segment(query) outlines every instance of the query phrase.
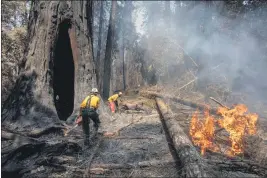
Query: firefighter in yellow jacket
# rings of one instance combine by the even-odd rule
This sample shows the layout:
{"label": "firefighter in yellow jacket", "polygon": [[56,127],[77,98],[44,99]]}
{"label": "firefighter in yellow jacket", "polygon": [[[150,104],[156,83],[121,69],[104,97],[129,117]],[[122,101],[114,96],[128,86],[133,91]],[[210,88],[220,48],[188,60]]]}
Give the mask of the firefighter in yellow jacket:
{"label": "firefighter in yellow jacket", "polygon": [[89,144],[89,125],[90,121],[89,118],[93,120],[94,124],[94,127],[97,133],[98,127],[99,129],[100,122],[98,114],[96,111],[98,109],[100,101],[100,98],[96,95],[98,95],[98,91],[97,88],[93,88],[91,94],[86,97],[83,101],[80,106],[80,113],[82,116],[82,124],[84,135],[84,144],[87,145]]}
{"label": "firefighter in yellow jacket", "polygon": [[114,113],[116,112],[114,111],[118,109],[118,99],[122,94],[122,92],[117,93],[119,94],[115,94],[109,97],[108,99],[110,108],[113,114]]}

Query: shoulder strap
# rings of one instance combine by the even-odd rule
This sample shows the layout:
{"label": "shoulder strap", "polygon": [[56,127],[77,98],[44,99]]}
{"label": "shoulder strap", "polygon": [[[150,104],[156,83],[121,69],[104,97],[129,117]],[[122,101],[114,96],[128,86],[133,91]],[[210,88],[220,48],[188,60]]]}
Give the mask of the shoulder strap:
{"label": "shoulder strap", "polygon": [[87,101],[86,106],[86,108],[90,107],[91,99],[91,94]]}

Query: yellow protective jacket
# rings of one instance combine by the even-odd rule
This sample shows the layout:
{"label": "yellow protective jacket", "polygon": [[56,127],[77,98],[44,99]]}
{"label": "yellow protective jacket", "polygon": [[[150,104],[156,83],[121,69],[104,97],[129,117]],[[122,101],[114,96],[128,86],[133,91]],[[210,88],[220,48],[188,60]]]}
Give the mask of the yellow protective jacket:
{"label": "yellow protective jacket", "polygon": [[[92,95],[90,95],[86,97],[83,101],[80,106],[81,108],[85,108],[88,101],[88,99],[90,99],[91,97],[90,107],[96,109],[98,109],[100,101],[100,98],[98,96]],[[89,102],[88,105],[89,107]]]}
{"label": "yellow protective jacket", "polygon": [[110,96],[108,99],[109,102],[113,102],[117,100],[119,96],[118,94],[113,94],[115,95]]}

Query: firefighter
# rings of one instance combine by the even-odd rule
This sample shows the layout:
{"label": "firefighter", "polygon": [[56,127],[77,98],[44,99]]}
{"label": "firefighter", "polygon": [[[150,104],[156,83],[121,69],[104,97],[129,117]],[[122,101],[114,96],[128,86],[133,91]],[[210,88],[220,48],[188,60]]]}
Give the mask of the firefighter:
{"label": "firefighter", "polygon": [[97,132],[99,127],[100,123],[99,117],[97,112],[96,112],[99,106],[100,100],[100,98],[96,95],[98,95],[98,91],[97,88],[93,88],[91,94],[86,97],[83,101],[80,106],[80,113],[82,117],[82,124],[84,135],[84,143],[85,145],[89,145],[89,125],[90,121],[89,118],[93,120],[94,124],[95,131]]}
{"label": "firefighter", "polygon": [[118,108],[118,98],[121,97],[122,93],[122,92],[117,93],[119,94],[115,94],[109,97],[108,99],[110,108],[112,113],[115,113],[115,110],[119,109]]}

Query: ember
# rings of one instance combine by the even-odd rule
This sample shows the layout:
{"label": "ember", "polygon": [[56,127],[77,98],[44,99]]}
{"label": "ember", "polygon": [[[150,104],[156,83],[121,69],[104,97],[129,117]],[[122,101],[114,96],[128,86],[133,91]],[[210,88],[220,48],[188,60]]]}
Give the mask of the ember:
{"label": "ember", "polygon": [[219,107],[217,111],[223,118],[215,120],[209,113],[209,109],[207,108],[204,113],[204,121],[198,119],[198,112],[194,113],[191,122],[190,129],[190,133],[193,143],[201,148],[201,154],[204,155],[206,150],[208,149],[215,152],[219,151],[219,147],[214,144],[214,136],[215,124],[224,129],[229,133],[229,139],[231,143],[231,149],[226,154],[230,156],[234,156],[240,154],[244,152],[244,148],[243,142],[244,136],[249,135],[254,135],[256,132],[256,123],[258,118],[257,114],[246,113],[248,109],[245,105],[239,104],[232,109],[228,109],[224,107]]}

